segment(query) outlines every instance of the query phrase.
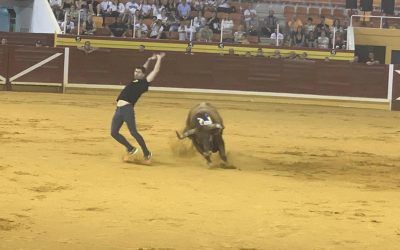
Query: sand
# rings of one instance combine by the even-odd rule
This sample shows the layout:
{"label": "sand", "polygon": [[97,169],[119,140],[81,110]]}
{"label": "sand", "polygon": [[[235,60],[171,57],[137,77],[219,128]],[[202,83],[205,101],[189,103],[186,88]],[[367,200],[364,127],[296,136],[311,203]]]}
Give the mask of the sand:
{"label": "sand", "polygon": [[[111,138],[109,128],[114,109],[116,93],[86,94],[60,94],[0,92],[0,249],[7,249],[297,249],[400,249],[400,113],[373,108],[353,107],[332,107],[330,102],[297,103],[293,100],[243,97],[232,100],[224,97],[216,98],[197,95],[197,100],[183,94],[147,93],[136,107],[137,125],[154,155],[152,166],[122,163],[124,148]],[[229,159],[238,169],[209,169],[203,159],[189,149],[180,157],[170,148],[178,143],[174,130],[183,128],[188,109],[200,101],[208,99],[218,108],[225,121],[225,139]],[[125,126],[121,132],[129,136]]]}

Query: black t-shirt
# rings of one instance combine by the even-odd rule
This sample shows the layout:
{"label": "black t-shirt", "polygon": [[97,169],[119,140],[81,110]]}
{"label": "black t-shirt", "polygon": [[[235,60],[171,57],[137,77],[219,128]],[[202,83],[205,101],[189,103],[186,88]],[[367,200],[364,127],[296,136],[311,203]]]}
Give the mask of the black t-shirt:
{"label": "black t-shirt", "polygon": [[122,37],[122,36],[125,32],[127,30],[127,26],[125,24],[119,23],[114,23],[110,25],[109,26],[109,27],[111,31],[115,37]]}
{"label": "black t-shirt", "polygon": [[126,85],[124,89],[121,92],[117,99],[118,102],[118,100],[122,100],[126,101],[130,103],[134,106],[142,94],[148,91],[149,83],[146,79],[141,79],[139,80],[134,80]]}

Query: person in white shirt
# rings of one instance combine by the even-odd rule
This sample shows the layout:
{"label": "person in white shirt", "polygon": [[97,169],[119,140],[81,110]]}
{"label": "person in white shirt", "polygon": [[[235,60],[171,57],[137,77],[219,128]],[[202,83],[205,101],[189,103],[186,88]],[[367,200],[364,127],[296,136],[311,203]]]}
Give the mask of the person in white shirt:
{"label": "person in white shirt", "polygon": [[248,30],[250,26],[250,21],[251,23],[252,18],[256,18],[257,13],[255,9],[254,9],[252,4],[250,4],[248,8],[245,10],[243,16],[244,14],[244,19],[246,27],[246,30]]}
{"label": "person in white shirt", "polygon": [[326,35],[325,31],[322,31],[320,37],[318,37],[317,42],[318,49],[319,48],[324,49],[328,49],[329,45],[329,39]]}
{"label": "person in white shirt", "polygon": [[164,28],[163,28],[161,20],[156,20],[151,26],[150,38],[156,39],[160,39],[164,38],[163,32]]}
{"label": "person in white shirt", "polygon": [[99,4],[97,6],[97,10],[98,16],[102,16],[100,15],[107,16],[118,16],[119,14],[117,10],[118,10],[116,5],[111,1],[104,0]]}
{"label": "person in white shirt", "polygon": [[136,10],[138,10],[140,7],[141,6],[137,3],[133,1],[129,1],[125,4],[125,8],[132,14],[130,15],[134,15]]}
{"label": "person in white shirt", "polygon": [[153,12],[152,10],[152,6],[149,4],[147,0],[144,0],[142,5],[141,6],[141,13],[144,18],[151,17],[151,16]]}
{"label": "person in white shirt", "polygon": [[181,41],[183,41],[187,40],[187,33],[189,32],[187,32],[189,28],[187,27],[186,22],[187,21],[181,21],[180,24],[179,29],[178,27],[179,39]]}
{"label": "person in white shirt", "polygon": [[198,31],[203,27],[206,26],[207,22],[207,20],[203,16],[201,11],[198,11],[198,15],[193,19],[193,25],[197,32]]}
{"label": "person in white shirt", "polygon": [[283,44],[284,37],[282,33],[278,32],[277,33],[275,28],[274,30],[275,31],[271,34],[270,39],[274,41],[270,41],[275,45],[276,43],[276,39],[278,39],[278,44],[281,45]]}
{"label": "person in white shirt", "polygon": [[143,18],[140,18],[138,21],[138,23],[136,23],[135,28],[135,36],[136,38],[147,37],[148,29],[147,25],[143,23]]}
{"label": "person in white shirt", "polygon": [[226,14],[226,16],[223,20],[222,23],[223,35],[224,39],[229,39],[233,40],[233,29],[234,25],[233,21],[230,17],[230,14]]}
{"label": "person in white shirt", "polygon": [[67,23],[63,22],[61,23],[60,27],[63,32],[64,29],[65,24],[66,26],[66,33],[70,33],[72,29],[73,30],[75,27],[74,21],[73,23],[69,18],[68,18],[66,22]]}
{"label": "person in white shirt", "polygon": [[119,16],[123,16],[125,12],[125,6],[122,2],[118,1],[117,10],[117,11],[119,14]]}

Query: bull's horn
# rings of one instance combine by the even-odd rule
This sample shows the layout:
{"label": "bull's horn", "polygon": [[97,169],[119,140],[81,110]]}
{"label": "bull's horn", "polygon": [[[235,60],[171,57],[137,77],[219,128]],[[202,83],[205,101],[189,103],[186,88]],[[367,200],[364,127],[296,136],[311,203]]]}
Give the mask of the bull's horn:
{"label": "bull's horn", "polygon": [[194,134],[196,131],[196,129],[191,129],[189,130],[184,133],[182,134],[184,135],[180,135],[178,131],[176,131],[177,137],[181,140],[189,136]]}

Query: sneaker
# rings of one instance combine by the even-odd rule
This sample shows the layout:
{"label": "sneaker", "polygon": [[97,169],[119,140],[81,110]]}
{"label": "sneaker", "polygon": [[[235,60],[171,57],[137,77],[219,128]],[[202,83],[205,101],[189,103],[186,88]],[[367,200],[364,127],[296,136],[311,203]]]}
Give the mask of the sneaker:
{"label": "sneaker", "polygon": [[144,163],[147,164],[151,164],[152,153],[151,152],[146,156],[144,156]]}
{"label": "sneaker", "polygon": [[128,151],[128,155],[132,155],[136,154],[139,150],[139,149],[134,147],[131,151]]}

